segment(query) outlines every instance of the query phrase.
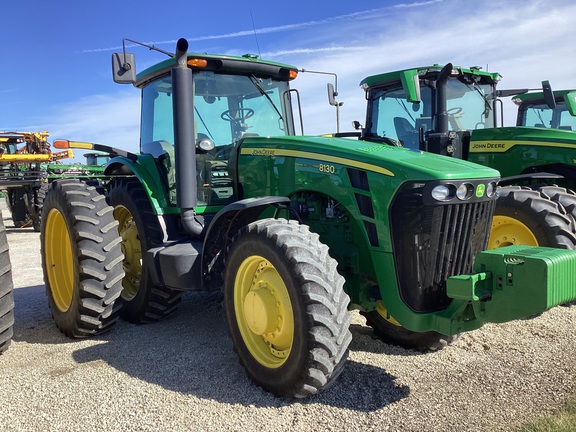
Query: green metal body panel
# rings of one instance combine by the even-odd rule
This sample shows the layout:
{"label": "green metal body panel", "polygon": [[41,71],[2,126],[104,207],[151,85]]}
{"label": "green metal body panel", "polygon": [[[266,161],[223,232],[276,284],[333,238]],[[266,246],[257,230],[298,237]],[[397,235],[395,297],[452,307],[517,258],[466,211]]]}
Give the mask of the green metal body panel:
{"label": "green metal body panel", "polygon": [[576,168],[576,133],[562,130],[543,128],[515,127],[505,127],[503,128],[479,129],[473,131],[470,142],[469,160],[484,165],[497,169],[503,177],[511,176],[523,173],[533,167],[543,167],[553,164],[560,164]]}
{"label": "green metal body panel", "polygon": [[123,175],[134,175],[140,180],[150,200],[153,210],[157,215],[168,214],[177,214],[180,210],[175,206],[170,203],[167,188],[158,169],[158,163],[151,155],[138,155],[138,161],[133,161],[125,157],[119,156],[112,158],[105,166],[104,173],[110,176],[116,173]]}
{"label": "green metal body panel", "polygon": [[526,317],[542,312],[576,298],[576,267],[575,252],[561,249],[516,245],[484,251],[477,255],[474,266],[477,275],[453,277],[448,280],[447,292],[448,296],[462,300],[470,300],[473,304],[475,315],[481,321],[498,323]]}
{"label": "green metal body panel", "polygon": [[[375,86],[381,85],[388,82],[400,80],[408,95],[409,102],[417,102],[415,96],[417,92],[418,83],[415,83],[414,78],[416,78],[421,74],[436,70],[441,70],[443,65],[436,64],[431,66],[427,66],[373,75],[365,78],[360,82],[360,86],[365,89]],[[474,76],[481,76],[489,78],[496,82],[501,78],[500,74],[483,71],[478,68],[471,68],[453,67],[463,74]]]}

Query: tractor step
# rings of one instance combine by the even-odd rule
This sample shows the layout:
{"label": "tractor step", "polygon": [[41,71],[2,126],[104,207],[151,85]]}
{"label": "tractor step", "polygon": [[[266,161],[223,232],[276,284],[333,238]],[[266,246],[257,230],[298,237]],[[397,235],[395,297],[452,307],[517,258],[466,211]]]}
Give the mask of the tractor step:
{"label": "tractor step", "polygon": [[203,289],[202,284],[201,258],[202,242],[189,241],[170,244],[166,244],[160,247],[153,248],[147,251],[147,261],[154,264],[148,267],[151,269],[151,276],[155,284],[163,285],[176,290],[195,291]]}
{"label": "tractor step", "polygon": [[452,298],[471,301],[473,306],[476,318],[482,321],[500,323],[526,317],[543,312],[553,307],[576,299],[576,251],[561,249],[515,245],[481,252],[476,257],[474,267],[475,274],[450,277],[447,282],[447,295]]}

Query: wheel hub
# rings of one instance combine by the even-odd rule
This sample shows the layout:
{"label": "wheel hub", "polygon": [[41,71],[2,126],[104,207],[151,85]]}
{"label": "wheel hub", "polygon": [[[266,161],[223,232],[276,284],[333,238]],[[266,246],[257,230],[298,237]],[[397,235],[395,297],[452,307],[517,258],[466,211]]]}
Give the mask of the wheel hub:
{"label": "wheel hub", "polygon": [[236,279],[235,300],[235,308],[239,329],[248,348],[256,360],[267,367],[276,368],[283,364],[290,353],[294,338],[294,321],[291,301],[286,287],[280,275],[271,263],[263,257],[257,256],[251,256],[240,265]]}
{"label": "wheel hub", "polygon": [[507,246],[520,244],[524,245],[537,246],[539,245],[536,237],[530,228],[520,221],[512,217],[500,215],[494,215],[488,246],[488,249],[492,249]]}
{"label": "wheel hub", "polygon": [[244,299],[244,309],[247,325],[253,333],[260,336],[272,332],[276,329],[278,322],[280,318],[277,303],[272,293],[265,287],[260,288],[249,292]]}
{"label": "wheel hub", "polygon": [[139,288],[142,276],[142,248],[136,223],[131,213],[126,207],[119,205],[114,209],[114,217],[119,223],[118,232],[122,239],[121,250],[124,255],[123,266],[125,272],[125,276],[123,280],[123,287],[122,298],[129,301],[135,297]]}

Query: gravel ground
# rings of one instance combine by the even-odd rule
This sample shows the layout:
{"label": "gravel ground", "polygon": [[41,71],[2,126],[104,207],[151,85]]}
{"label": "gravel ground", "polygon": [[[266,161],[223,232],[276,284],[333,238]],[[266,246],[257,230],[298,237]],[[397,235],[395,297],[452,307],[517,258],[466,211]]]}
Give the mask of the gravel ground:
{"label": "gravel ground", "polygon": [[48,308],[41,268],[39,234],[29,229],[15,229],[4,205],[3,212],[8,233],[15,289],[15,315],[14,340],[8,351],[0,357],[0,430],[5,431],[401,431],[509,431],[521,424],[558,408],[568,396],[576,392],[576,343],[573,330],[576,324],[576,307],[557,307],[533,319],[500,325],[487,325],[481,329],[464,335],[451,346],[439,352],[421,354],[386,345],[375,339],[361,316],[353,312],[353,339],[347,368],[333,387],[307,400],[289,401],[276,398],[251,384],[240,367],[227,334],[222,307],[207,295],[187,293],[178,311],[164,322],[139,327],[122,321],[110,333],[87,340],[69,340],[54,325]]}

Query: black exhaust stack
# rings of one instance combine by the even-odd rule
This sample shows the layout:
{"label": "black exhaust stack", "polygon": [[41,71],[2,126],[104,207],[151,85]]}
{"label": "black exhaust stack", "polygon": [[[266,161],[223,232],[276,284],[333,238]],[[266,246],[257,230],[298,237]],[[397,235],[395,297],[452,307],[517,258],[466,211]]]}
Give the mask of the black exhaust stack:
{"label": "black exhaust stack", "polygon": [[428,139],[425,142],[426,146],[423,150],[442,155],[452,156],[462,158],[462,151],[458,136],[450,133],[448,125],[447,100],[447,83],[452,71],[453,67],[452,63],[447,63],[441,70],[435,82],[436,86],[436,101],[435,112],[433,122],[433,131],[427,134]]}
{"label": "black exhaust stack", "polygon": [[188,41],[182,37],[177,43],[175,57],[177,63],[171,72],[173,91],[174,133],[176,166],[175,164],[177,203],[181,210],[181,220],[184,228],[189,234],[199,237],[202,233],[203,225],[195,219],[195,208],[197,204],[197,180],[194,117],[194,105],[192,79],[192,71],[187,66],[187,59]]}
{"label": "black exhaust stack", "polygon": [[436,107],[436,124],[435,131],[439,133],[447,133],[448,131],[447,97],[447,82],[453,68],[452,63],[448,63],[442,68],[436,81],[437,106]]}

